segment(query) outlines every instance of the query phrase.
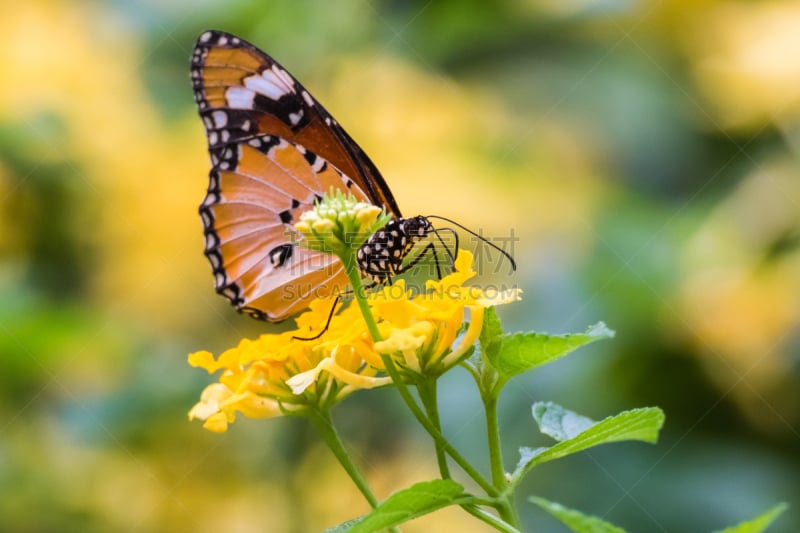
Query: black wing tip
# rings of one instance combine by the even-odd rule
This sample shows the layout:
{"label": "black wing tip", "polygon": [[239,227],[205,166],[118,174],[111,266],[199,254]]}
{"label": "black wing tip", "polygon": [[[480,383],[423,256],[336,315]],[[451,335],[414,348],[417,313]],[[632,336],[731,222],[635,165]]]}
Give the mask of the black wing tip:
{"label": "black wing tip", "polygon": [[196,41],[196,47],[221,46],[235,46],[247,41],[245,41],[239,37],[227,32],[220,30],[208,29],[210,30],[204,30],[198,37]]}

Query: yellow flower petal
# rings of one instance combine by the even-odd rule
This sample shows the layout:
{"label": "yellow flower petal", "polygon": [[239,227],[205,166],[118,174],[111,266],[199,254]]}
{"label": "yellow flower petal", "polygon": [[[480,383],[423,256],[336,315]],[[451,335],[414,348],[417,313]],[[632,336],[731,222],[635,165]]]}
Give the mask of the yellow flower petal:
{"label": "yellow flower petal", "polygon": [[251,393],[246,393],[234,406],[236,409],[249,418],[270,418],[282,415],[279,403],[273,399],[261,396]]}
{"label": "yellow flower petal", "polygon": [[457,347],[454,348],[451,353],[446,356],[442,362],[443,366],[448,367],[457,364],[466,351],[478,341],[482,328],[484,312],[484,307],[480,306],[470,306],[470,322],[468,327],[461,339]]}
{"label": "yellow flower petal", "polygon": [[220,411],[221,403],[231,396],[232,393],[228,387],[220,383],[215,383],[206,387],[201,395],[201,401],[193,406],[189,413],[189,420],[198,419],[205,420],[214,414]]}
{"label": "yellow flower petal", "polygon": [[368,205],[360,208],[356,213],[355,218],[363,227],[368,227],[374,224],[377,220],[379,215],[382,213],[382,209],[374,205]]}
{"label": "yellow flower petal", "polygon": [[223,433],[227,431],[229,421],[227,417],[224,413],[218,413],[213,415],[206,419],[203,425],[204,429],[217,433]]}
{"label": "yellow flower petal", "polygon": [[191,366],[205,369],[211,374],[220,368],[214,356],[209,352],[204,350],[189,354],[188,358],[188,362]]}
{"label": "yellow flower petal", "polygon": [[332,231],[336,224],[331,220],[326,218],[322,218],[312,222],[311,227],[315,232],[322,234],[328,233]]}
{"label": "yellow flower petal", "polygon": [[300,395],[315,382],[320,373],[324,370],[328,359],[325,359],[312,369],[304,372],[299,373],[286,380],[286,384],[290,387],[293,394]]}
{"label": "yellow flower petal", "polygon": [[389,354],[396,352],[402,352],[406,350],[414,350],[422,346],[433,330],[433,325],[428,322],[419,322],[407,328],[393,328],[385,339],[374,344],[375,349],[379,352]]}
{"label": "yellow flower petal", "polygon": [[490,307],[509,303],[521,300],[522,289],[516,288],[508,289],[508,290],[491,293],[488,291],[484,292],[483,296],[476,299],[475,302],[484,307]]}
{"label": "yellow flower petal", "polygon": [[330,374],[345,383],[359,389],[370,389],[391,384],[391,378],[387,377],[378,378],[352,372],[345,369],[331,360],[326,369]]}

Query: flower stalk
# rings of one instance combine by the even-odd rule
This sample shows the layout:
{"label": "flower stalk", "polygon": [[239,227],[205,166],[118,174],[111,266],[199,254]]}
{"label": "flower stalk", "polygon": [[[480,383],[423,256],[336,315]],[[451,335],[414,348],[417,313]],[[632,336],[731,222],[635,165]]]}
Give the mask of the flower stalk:
{"label": "flower stalk", "polygon": [[377,506],[378,501],[371,490],[366,480],[351,459],[334,425],[329,410],[314,410],[308,417],[315,427],[325,442],[364,497],[373,508]]}

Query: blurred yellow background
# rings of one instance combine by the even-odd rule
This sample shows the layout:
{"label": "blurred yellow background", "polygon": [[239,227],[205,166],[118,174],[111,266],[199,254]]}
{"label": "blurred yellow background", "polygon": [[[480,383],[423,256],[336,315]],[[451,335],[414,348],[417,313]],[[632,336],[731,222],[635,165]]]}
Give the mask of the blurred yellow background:
{"label": "blurred yellow background", "polygon": [[[800,531],[800,31],[800,4],[794,2],[553,0],[463,1],[341,0],[196,2],[31,0],[0,5],[0,291],[0,531],[319,531],[367,510],[365,504],[328,451],[302,420],[238,421],[226,435],[210,434],[185,418],[209,377],[185,364],[188,351],[222,349],[275,327],[237,315],[214,291],[196,208],[207,187],[208,158],[187,72],[194,39],[208,27],[236,33],[274,56],[309,88],[370,155],[388,180],[405,214],[441,214],[498,239],[515,234],[516,283],[525,290],[525,300],[500,312],[508,329],[572,332],[604,319],[618,336],[510,384],[500,408],[509,470],[521,445],[546,444],[529,417],[532,400],[551,400],[596,419],[636,406],[661,405],[668,419],[658,447],[630,444],[601,448],[537,470],[522,490],[604,517],[632,531],[711,531],[752,516],[779,500],[795,505],[770,531]],[[431,448],[391,390],[358,393],[334,413],[348,444],[380,497],[437,474]],[[480,403],[466,373],[456,370],[441,384],[445,433],[475,461],[486,454]],[[457,508],[414,521],[406,531],[483,531]],[[523,521],[535,531],[564,531],[543,513],[522,503]],[[509,282],[486,269],[485,280]]]}

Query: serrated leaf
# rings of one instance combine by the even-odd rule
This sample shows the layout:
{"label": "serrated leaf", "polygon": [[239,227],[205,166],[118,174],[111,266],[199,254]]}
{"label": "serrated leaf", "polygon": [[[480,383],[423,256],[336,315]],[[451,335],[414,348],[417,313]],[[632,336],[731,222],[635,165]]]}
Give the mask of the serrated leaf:
{"label": "serrated leaf", "polygon": [[489,361],[499,372],[503,382],[515,376],[560,358],[566,355],[580,347],[599,340],[613,337],[615,333],[600,322],[588,328],[586,332],[581,334],[551,335],[540,333],[521,333],[503,336],[500,350],[485,353]]}
{"label": "serrated leaf", "polygon": [[[663,425],[665,417],[660,408],[641,408],[626,411],[598,422],[571,437],[561,441],[549,448],[540,448],[536,449],[524,448],[520,449],[521,459],[512,477],[515,481],[519,481],[528,471],[538,464],[556,459],[602,444],[630,440],[637,440],[650,443],[656,442],[659,431]],[[551,409],[570,412],[554,404],[549,404]]]}
{"label": "serrated leaf", "polygon": [[543,509],[559,520],[574,532],[579,533],[626,533],[624,529],[609,523],[599,518],[581,513],[578,511],[567,508],[560,504],[536,497],[530,497],[529,500]]}
{"label": "serrated leaf", "polygon": [[760,533],[768,528],[777,517],[783,513],[789,506],[785,503],[781,503],[774,506],[754,519],[726,528],[715,533]]}
{"label": "serrated leaf", "polygon": [[551,402],[537,402],[532,407],[533,416],[539,426],[541,432],[553,438],[558,441],[563,441],[574,437],[595,424],[596,422],[588,418],[568,410]]}
{"label": "serrated leaf", "polygon": [[327,533],[369,533],[391,527],[450,505],[458,505],[472,502],[475,498],[465,493],[463,487],[452,480],[434,480],[415,484],[408,488],[394,493],[366,515],[349,521],[329,529]]}

